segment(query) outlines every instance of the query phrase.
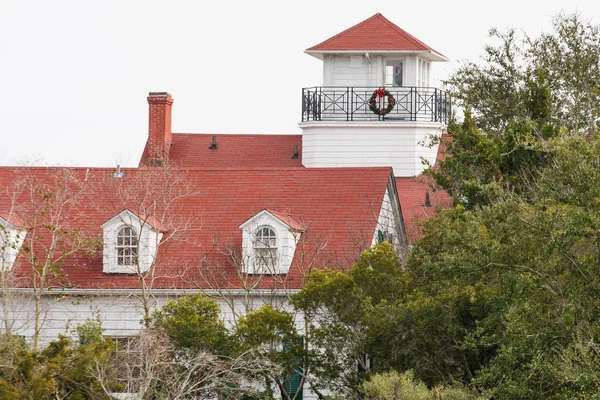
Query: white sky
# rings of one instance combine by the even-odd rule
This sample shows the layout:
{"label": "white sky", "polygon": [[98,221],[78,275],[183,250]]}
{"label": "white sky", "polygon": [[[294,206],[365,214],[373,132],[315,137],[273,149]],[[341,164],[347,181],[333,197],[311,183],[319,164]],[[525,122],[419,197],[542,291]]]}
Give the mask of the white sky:
{"label": "white sky", "polygon": [[476,1],[454,0],[404,1],[308,0],[290,2],[282,0],[114,0],[90,1],[77,0],[19,1],[1,0],[0,8],[0,165],[31,163],[89,166],[137,165],[147,137],[147,92],[166,91],[174,95],[173,132],[193,133],[301,133],[297,125],[301,116],[301,88],[322,85],[322,62],[302,52],[306,49],[379,12],[398,25],[451,59],[450,63],[435,63],[432,74],[435,79],[443,79],[464,60],[478,60],[490,27],[519,28],[534,36],[549,29],[551,16],[561,11],[578,12],[593,23],[600,23],[600,1],[596,0],[530,0]]}

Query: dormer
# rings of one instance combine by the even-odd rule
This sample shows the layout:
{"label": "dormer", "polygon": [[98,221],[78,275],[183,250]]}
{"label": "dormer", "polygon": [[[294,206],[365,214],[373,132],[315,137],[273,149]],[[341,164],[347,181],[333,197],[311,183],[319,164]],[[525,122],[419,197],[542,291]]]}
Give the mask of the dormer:
{"label": "dormer", "polygon": [[103,230],[103,272],[121,274],[141,274],[147,272],[156,262],[159,244],[165,231],[153,218],[149,217],[144,218],[135,214],[129,210],[125,209],[110,219],[101,226]]}
{"label": "dormer", "polygon": [[6,216],[0,216],[0,268],[4,271],[11,271],[18,254],[26,235],[26,231],[23,226],[23,223],[16,217],[12,215]]}
{"label": "dormer", "polygon": [[434,165],[437,154],[437,147],[429,145],[432,139],[441,135],[451,115],[451,104],[449,95],[441,89],[431,86],[431,63],[449,61],[446,57],[396,25],[378,13],[366,20],[306,50],[306,53],[323,61],[323,86],[304,88],[302,95],[302,120],[299,125],[303,132],[303,166],[311,168],[392,166],[395,176],[413,177],[424,171],[423,159]]}
{"label": "dormer", "polygon": [[303,225],[291,216],[271,210],[264,209],[239,226],[242,230],[243,264],[243,272],[249,274],[282,275],[288,273],[293,259],[297,244],[304,230]]}

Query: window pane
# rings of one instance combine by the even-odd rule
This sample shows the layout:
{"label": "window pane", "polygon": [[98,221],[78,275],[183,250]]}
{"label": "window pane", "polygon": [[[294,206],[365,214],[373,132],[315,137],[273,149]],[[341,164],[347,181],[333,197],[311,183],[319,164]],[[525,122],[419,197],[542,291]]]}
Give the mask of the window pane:
{"label": "window pane", "polygon": [[403,61],[397,60],[386,60],[386,85],[391,86],[402,86],[403,82]]}

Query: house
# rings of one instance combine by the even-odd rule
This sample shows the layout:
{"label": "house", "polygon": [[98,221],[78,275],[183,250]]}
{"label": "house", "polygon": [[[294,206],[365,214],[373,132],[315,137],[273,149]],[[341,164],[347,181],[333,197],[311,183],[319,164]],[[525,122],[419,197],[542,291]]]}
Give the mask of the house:
{"label": "house", "polygon": [[432,191],[420,176],[423,171],[422,157],[434,164],[439,150],[426,144],[429,138],[442,135],[450,114],[450,98],[441,89],[428,87],[432,63],[446,61],[446,57],[378,14],[305,51],[323,61],[323,86],[302,89],[302,135],[224,135],[172,133],[171,126],[172,95],[162,91],[149,93],[149,136],[138,167],[125,169],[82,168],[0,167],[0,254],[2,258],[3,302],[9,305],[1,316],[2,328],[29,337],[36,335],[45,341],[90,318],[100,317],[109,336],[135,336],[144,317],[168,299],[186,293],[201,291],[219,297],[227,321],[268,301],[286,302],[287,296],[300,288],[310,270],[327,266],[349,269],[363,250],[380,240],[388,240],[402,253],[419,235],[417,221],[435,213],[435,207],[450,204],[447,194]]}

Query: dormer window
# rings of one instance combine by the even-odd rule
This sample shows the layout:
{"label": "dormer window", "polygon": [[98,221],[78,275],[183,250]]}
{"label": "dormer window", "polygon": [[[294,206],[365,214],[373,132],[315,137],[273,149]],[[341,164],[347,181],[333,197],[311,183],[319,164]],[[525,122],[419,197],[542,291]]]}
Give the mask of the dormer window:
{"label": "dormer window", "polygon": [[116,247],[117,255],[117,264],[120,266],[134,266],[137,264],[138,246],[137,233],[130,227],[127,226],[120,229],[117,235],[117,243]]}
{"label": "dormer window", "polygon": [[242,268],[244,273],[253,274],[282,275],[288,273],[293,260],[296,246],[305,228],[296,219],[288,215],[270,210],[262,210],[241,225],[242,233],[243,259]]}
{"label": "dormer window", "polygon": [[26,230],[19,227],[23,226],[22,222],[13,216],[4,218],[0,216],[0,268],[4,271],[10,271],[12,268],[25,238]]}
{"label": "dormer window", "polygon": [[277,264],[277,236],[274,230],[269,226],[263,226],[258,228],[255,235],[254,248],[254,254],[257,262],[260,267],[266,270],[272,270]]}
{"label": "dormer window", "polygon": [[153,218],[139,216],[126,209],[113,217],[102,225],[104,242],[103,261],[103,273],[138,274],[145,273],[157,263],[158,248],[164,232]]}

